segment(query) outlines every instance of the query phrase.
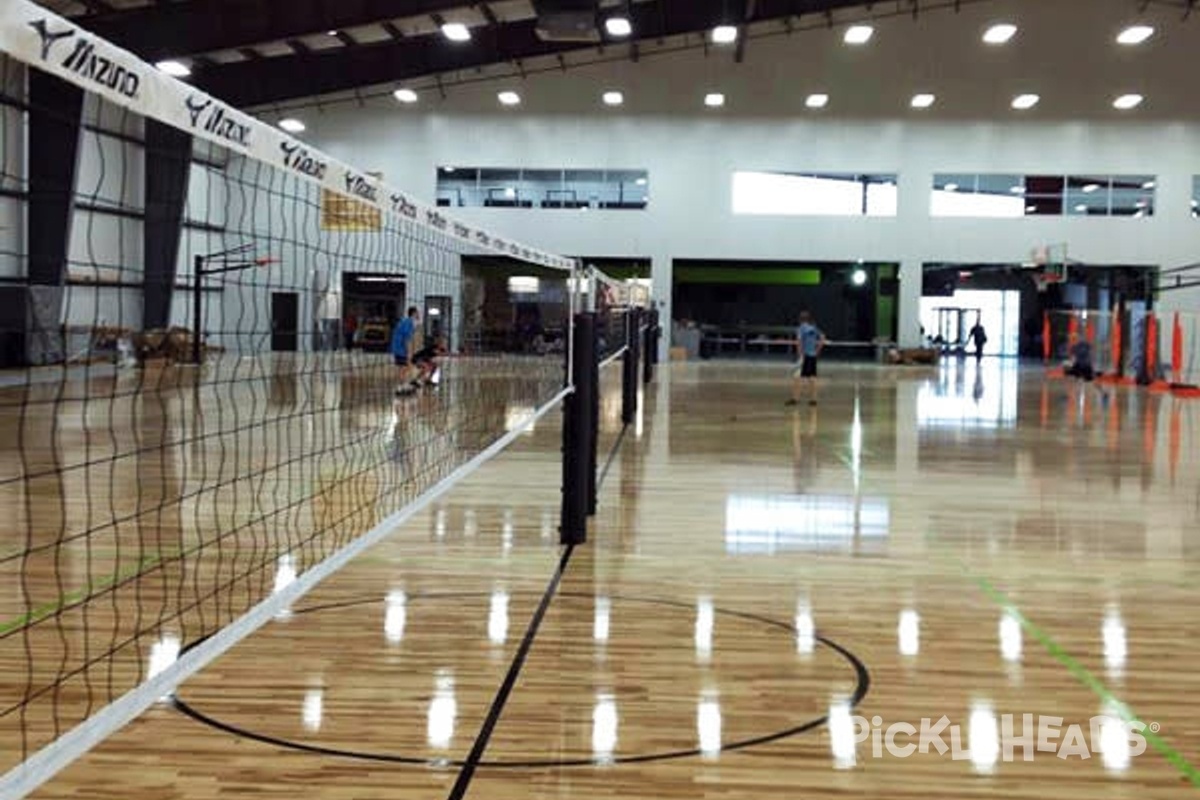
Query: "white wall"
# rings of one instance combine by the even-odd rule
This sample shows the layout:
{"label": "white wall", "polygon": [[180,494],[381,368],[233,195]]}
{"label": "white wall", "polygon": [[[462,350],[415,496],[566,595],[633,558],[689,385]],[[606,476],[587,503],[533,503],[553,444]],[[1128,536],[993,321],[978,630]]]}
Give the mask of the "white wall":
{"label": "white wall", "polygon": [[[669,259],[724,258],[811,260],[892,260],[902,263],[910,291],[902,306],[908,339],[916,335],[916,313],[910,288],[924,261],[1023,262],[1038,244],[1067,242],[1070,258],[1092,264],[1176,265],[1200,260],[1200,222],[1190,217],[1191,176],[1200,172],[1200,125],[1186,123],[982,122],[915,122],[907,120],[804,120],[652,117],[409,113],[384,105],[329,112],[310,123],[312,141],[334,154],[383,171],[388,178],[433,198],[437,165],[480,166],[646,168],[650,171],[650,207],[646,212],[497,209],[455,209],[469,220],[569,255],[649,257],[655,259],[656,299],[670,301]],[[1039,217],[1001,220],[932,218],[928,210],[934,172],[977,172],[1009,173],[1117,173],[1158,175],[1158,213],[1150,218]],[[895,219],[746,217],[731,214],[731,177],[736,169],[898,172],[900,213]]]}

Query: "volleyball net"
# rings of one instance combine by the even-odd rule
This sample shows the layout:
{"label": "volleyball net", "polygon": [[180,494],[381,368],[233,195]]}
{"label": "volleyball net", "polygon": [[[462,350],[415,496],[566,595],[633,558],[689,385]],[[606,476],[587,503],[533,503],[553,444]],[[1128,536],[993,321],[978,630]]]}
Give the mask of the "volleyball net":
{"label": "volleyball net", "polygon": [[582,541],[587,529],[567,506],[577,507],[576,438],[594,419],[595,398],[578,393],[578,377],[626,341],[631,297],[619,297],[591,312],[575,261],[455,219],[386,182],[386,176],[349,165],[175,79],[28,0],[8,0],[0,9],[0,415],[0,500],[7,512],[0,522],[0,691],[0,796],[20,797],[417,512],[546,414],[565,404],[563,541]]}

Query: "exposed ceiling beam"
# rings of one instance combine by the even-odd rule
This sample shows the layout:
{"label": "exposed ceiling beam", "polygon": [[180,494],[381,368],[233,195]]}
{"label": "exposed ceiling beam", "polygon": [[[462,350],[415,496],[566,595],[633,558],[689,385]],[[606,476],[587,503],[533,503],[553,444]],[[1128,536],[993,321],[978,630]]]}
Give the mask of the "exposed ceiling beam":
{"label": "exposed ceiling beam", "polygon": [[96,14],[113,13],[113,7],[103,0],[77,0],[84,5],[89,13]]}
{"label": "exposed ceiling beam", "polygon": [[[503,61],[527,59],[594,48],[589,42],[545,42],[536,35],[537,20],[527,19],[500,25],[490,30],[495,37],[494,48],[481,42],[453,47],[439,34],[412,36],[401,42],[387,42],[301,55],[281,56],[250,63],[230,63],[207,70],[198,83],[206,90],[238,106],[251,106],[405,80],[457,70],[476,69]],[[698,0],[661,0],[633,5],[634,42],[707,31],[719,17],[721,4]],[[758,0],[755,6],[756,21],[782,19],[794,13],[794,0]],[[803,4],[807,10],[823,10],[866,5],[862,0],[806,0]]]}
{"label": "exposed ceiling beam", "polygon": [[342,44],[348,47],[355,47],[360,43],[350,34],[343,30],[337,30],[334,35],[342,42]]}
{"label": "exposed ceiling beam", "polygon": [[290,39],[285,42],[292,50],[294,53],[303,55],[311,52],[311,49],[303,42],[297,39]]}
{"label": "exposed ceiling beam", "polygon": [[97,34],[136,53],[148,61],[242,47],[366,25],[386,20],[441,12],[470,5],[468,0],[255,0],[196,0],[159,6],[153,5],[117,11],[102,0],[83,0],[103,7],[105,12],[80,19],[80,23]]}
{"label": "exposed ceiling beam", "polygon": [[481,2],[476,5],[490,26],[495,27],[501,23],[494,12],[486,2]]}
{"label": "exposed ceiling beam", "polygon": [[402,41],[405,37],[402,31],[393,23],[389,21],[381,22],[381,27],[387,32],[392,39],[396,41]]}

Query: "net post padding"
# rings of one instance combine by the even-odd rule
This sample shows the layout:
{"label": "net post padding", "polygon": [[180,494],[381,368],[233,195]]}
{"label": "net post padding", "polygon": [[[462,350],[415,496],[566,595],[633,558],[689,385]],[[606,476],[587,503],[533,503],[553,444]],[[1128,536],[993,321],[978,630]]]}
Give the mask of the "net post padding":
{"label": "net post padding", "polygon": [[575,390],[564,403],[563,435],[563,469],[560,541],[563,545],[577,545],[586,543],[591,488],[593,437],[592,412],[595,389],[593,365],[596,363],[594,317],[591,312],[576,312],[572,322],[573,331],[571,365],[571,381]]}
{"label": "net post padding", "polygon": [[1197,317],[1192,314],[1184,315],[1177,311],[1173,313],[1172,334],[1172,358],[1171,391],[1175,397],[1192,399],[1200,397],[1200,376],[1197,372],[1197,351],[1200,340],[1197,336]]}
{"label": "net post padding", "polygon": [[636,419],[638,408],[638,388],[640,345],[641,340],[640,317],[639,309],[631,307],[626,310],[625,321],[625,350],[623,358],[622,381],[622,408],[621,417],[624,425],[632,424]]}
{"label": "net post padding", "polygon": [[1161,333],[1158,315],[1152,311],[1147,313],[1146,326],[1146,348],[1145,352],[1146,380],[1149,391],[1156,393],[1164,393],[1169,391],[1171,387],[1170,383],[1163,377],[1164,371],[1160,356],[1161,350],[1161,344],[1160,337]]}

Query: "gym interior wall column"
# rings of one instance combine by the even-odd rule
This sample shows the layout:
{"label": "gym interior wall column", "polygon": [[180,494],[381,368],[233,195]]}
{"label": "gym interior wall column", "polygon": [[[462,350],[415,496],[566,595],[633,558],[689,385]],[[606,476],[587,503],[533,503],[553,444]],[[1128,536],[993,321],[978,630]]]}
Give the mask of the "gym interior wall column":
{"label": "gym interior wall column", "polygon": [[143,329],[166,328],[170,322],[172,295],[176,278],[180,238],[187,195],[191,161],[192,138],[188,133],[147,118],[145,122],[145,223],[143,227],[145,261],[143,275],[144,314]]}
{"label": "gym interior wall column", "polygon": [[923,288],[923,262],[919,259],[910,257],[901,261],[899,270],[898,307],[898,342],[901,347],[917,347],[921,345],[920,326],[920,304]]}
{"label": "gym interior wall column", "polygon": [[659,312],[659,323],[663,332],[659,340],[659,363],[668,362],[673,316],[672,304],[673,282],[673,259],[667,254],[658,254],[651,258],[651,299],[655,302]]}
{"label": "gym interior wall column", "polygon": [[75,198],[75,182],[78,166],[80,131],[84,95],[83,90],[39,70],[30,68],[28,75],[29,110],[28,114],[29,196],[27,213],[28,285],[26,312],[28,362],[33,365],[57,363],[65,357],[62,329],[67,262]]}

